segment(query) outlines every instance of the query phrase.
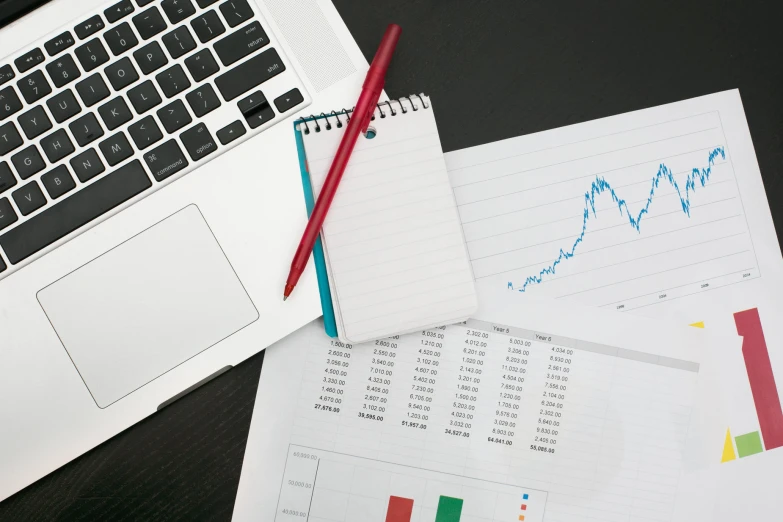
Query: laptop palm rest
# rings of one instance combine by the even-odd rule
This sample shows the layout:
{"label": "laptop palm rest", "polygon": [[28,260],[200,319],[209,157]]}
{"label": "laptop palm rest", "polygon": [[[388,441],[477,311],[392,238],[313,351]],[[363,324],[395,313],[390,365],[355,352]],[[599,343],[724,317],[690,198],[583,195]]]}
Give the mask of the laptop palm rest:
{"label": "laptop palm rest", "polygon": [[39,291],[38,300],[97,405],[104,408],[143,386],[258,319],[257,311],[199,210],[194,204],[183,209]]}

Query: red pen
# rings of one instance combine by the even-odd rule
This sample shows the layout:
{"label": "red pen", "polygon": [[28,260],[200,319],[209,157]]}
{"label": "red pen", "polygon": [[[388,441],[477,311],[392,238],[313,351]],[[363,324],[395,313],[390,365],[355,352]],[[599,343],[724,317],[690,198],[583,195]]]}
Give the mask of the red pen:
{"label": "red pen", "polygon": [[360,134],[366,132],[384,86],[386,73],[401,32],[400,26],[391,23],[387,28],[369,69],[352,117],[349,121],[310,218],[294,257],[284,290],[284,300],[290,296],[306,266],[338,186]]}

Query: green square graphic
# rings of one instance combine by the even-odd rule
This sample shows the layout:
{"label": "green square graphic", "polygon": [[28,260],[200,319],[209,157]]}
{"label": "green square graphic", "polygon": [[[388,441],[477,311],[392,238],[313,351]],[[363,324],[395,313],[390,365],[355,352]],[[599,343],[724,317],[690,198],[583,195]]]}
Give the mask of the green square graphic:
{"label": "green square graphic", "polygon": [[735,437],[738,454],[740,458],[763,452],[763,447],[760,435],[758,431],[753,432]]}
{"label": "green square graphic", "polygon": [[436,515],[435,522],[458,522],[460,521],[463,504],[463,499],[444,496],[440,496]]}

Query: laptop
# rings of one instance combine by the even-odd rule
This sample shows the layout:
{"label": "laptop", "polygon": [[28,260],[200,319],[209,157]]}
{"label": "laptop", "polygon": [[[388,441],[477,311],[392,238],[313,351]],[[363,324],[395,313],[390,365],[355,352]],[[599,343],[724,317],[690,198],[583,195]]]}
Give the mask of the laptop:
{"label": "laptop", "polygon": [[27,12],[0,30],[0,117],[0,459],[0,501],[321,315],[314,271],[306,273],[294,296],[283,304],[282,293],[289,264],[306,221],[293,129],[294,118],[349,103],[359,90],[367,63],[329,0],[57,0],[51,2],[0,0],[0,19]]}

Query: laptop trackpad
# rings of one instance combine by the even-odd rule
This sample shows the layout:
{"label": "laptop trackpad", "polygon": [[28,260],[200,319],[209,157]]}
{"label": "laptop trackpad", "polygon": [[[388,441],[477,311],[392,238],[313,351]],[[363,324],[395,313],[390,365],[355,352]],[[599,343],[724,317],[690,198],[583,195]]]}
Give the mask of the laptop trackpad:
{"label": "laptop trackpad", "polygon": [[197,207],[191,205],[132,238],[38,292],[39,301],[98,406],[104,408],[255,321],[258,313]]}

